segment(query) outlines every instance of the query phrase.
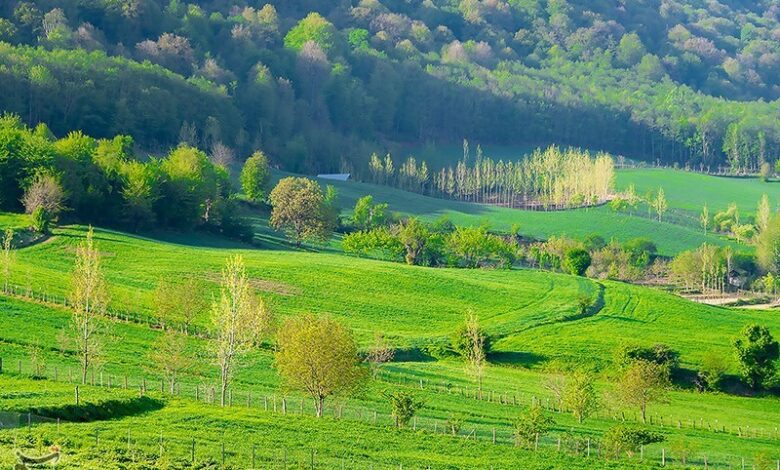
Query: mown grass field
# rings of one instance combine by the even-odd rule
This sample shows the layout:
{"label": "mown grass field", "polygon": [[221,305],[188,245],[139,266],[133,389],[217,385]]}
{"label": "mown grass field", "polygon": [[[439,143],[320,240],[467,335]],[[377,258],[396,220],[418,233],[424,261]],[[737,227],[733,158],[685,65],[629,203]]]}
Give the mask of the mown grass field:
{"label": "mown grass field", "polygon": [[[759,322],[780,333],[780,317],[771,312],[733,310],[696,304],[660,291],[608,281],[603,282],[533,270],[473,270],[425,268],[343,256],[336,238],[322,251],[290,251],[282,236],[267,227],[266,213],[255,215],[258,245],[250,246],[205,234],[155,233],[136,235],[98,228],[95,234],[110,288],[112,310],[128,313],[142,322],[106,321],[103,369],[96,382],[113,381],[114,388],[83,386],[81,407],[73,407],[73,386],[62,382],[77,375],[74,352],[57,340],[69,326],[69,311],[50,302],[68,296],[76,246],[85,236],[86,226],[58,227],[50,238],[15,251],[10,283],[48,301],[35,303],[19,298],[0,297],[0,355],[4,362],[4,375],[0,376],[0,410],[64,417],[63,424],[46,423],[0,433],[0,465],[11,465],[13,446],[31,450],[53,442],[69,448],[63,468],[187,468],[194,438],[201,468],[221,468],[221,444],[226,442],[226,468],[247,468],[253,447],[260,468],[311,468],[312,450],[317,468],[642,468],[659,464],[662,451],[670,464],[678,464],[674,451],[683,441],[692,450],[691,463],[727,466],[780,458],[780,398],[769,396],[753,397],[675,389],[667,403],[651,405],[652,428],[664,434],[666,442],[645,448],[645,463],[568,456],[565,443],[570,438],[591,439],[595,450],[603,433],[621,419],[636,420],[637,411],[618,406],[610,399],[613,352],[622,343],[667,344],[680,353],[682,368],[692,375],[710,350],[731,358],[731,340],[745,324]],[[179,397],[158,393],[159,375],[148,358],[153,342],[162,334],[156,327],[154,290],[160,279],[195,277],[205,282],[204,299],[215,297],[224,260],[236,253],[244,257],[253,286],[279,318],[305,313],[331,314],[352,328],[362,348],[380,331],[399,349],[397,359],[356,394],[330,401],[330,415],[321,421],[311,417],[311,404],[304,401],[302,416],[297,404],[304,397],[282,387],[274,368],[271,342],[247,356],[233,386],[237,404],[226,410],[204,402],[203,393],[218,381],[218,370],[210,358],[207,339],[191,336],[186,344],[198,366],[184,376]],[[608,208],[559,212],[532,212],[440,200],[380,186],[350,182],[336,184],[345,214],[359,197],[370,194],[396,211],[430,220],[446,214],[457,224],[489,223],[493,229],[506,230],[519,223],[523,234],[540,238],[558,235],[580,237],[593,232],[623,240],[639,236],[655,240],[667,256],[703,243],[730,243],[689,227],[612,213]],[[567,414],[552,413],[556,424],[538,452],[518,450],[511,445],[511,426],[518,413],[535,398],[549,404],[550,392],[543,386],[554,374],[582,366],[597,371],[604,402],[598,415],[581,424]],[[495,341],[485,380],[486,396],[513,396],[513,404],[474,398],[474,384],[459,359],[431,357],[428,346],[447,343],[468,309],[474,311]],[[417,429],[394,430],[384,392],[399,388],[411,391],[426,404],[418,416]],[[634,180],[640,194],[660,183],[689,185],[701,175],[663,170],[632,170],[619,173],[619,187]],[[724,191],[701,189],[696,197],[713,200],[712,207],[759,197],[764,186],[750,180],[727,180],[749,189]],[[693,211],[698,203],[663,185],[673,208]],[[259,405],[282,395],[296,404],[287,416]],[[47,380],[30,380],[32,350],[39,350]],[[1,214],[0,227],[20,229],[29,225],[25,216]],[[596,306],[586,317],[578,314],[577,301],[583,294],[597,299]],[[464,421],[458,437],[441,434],[447,420],[454,416]],[[210,326],[206,311],[194,322],[201,332]],[[141,380],[150,385],[145,398],[138,397]],[[558,437],[564,440],[564,452],[555,450]],[[130,391],[117,387],[128,376]]]}
{"label": "mown grass field", "polygon": [[706,235],[699,228],[666,222],[659,223],[650,218],[613,212],[609,207],[560,211],[531,211],[433,198],[384,186],[355,182],[341,182],[320,180],[320,184],[331,184],[339,190],[339,205],[346,212],[350,211],[359,197],[373,195],[375,202],[388,202],[390,210],[403,215],[415,215],[428,222],[447,215],[456,225],[476,225],[487,223],[492,230],[508,232],[516,224],[524,236],[545,239],[553,235],[580,238],[593,233],[599,234],[608,240],[613,238],[619,241],[625,241],[639,237],[649,238],[656,243],[661,254],[673,255],[681,251],[698,247],[703,243],[723,244],[732,243],[725,238],[711,233]]}
{"label": "mown grass field", "polygon": [[670,208],[680,209],[698,214],[704,205],[708,205],[711,215],[718,211],[725,210],[730,203],[736,203],[742,215],[754,215],[758,203],[763,194],[767,195],[772,206],[777,209],[780,198],[780,182],[763,182],[756,178],[719,177],[684,171],[665,169],[625,169],[617,172],[617,189],[622,190],[633,184],[640,196],[656,192],[662,187],[669,202]]}
{"label": "mown grass field", "polygon": [[[219,373],[209,358],[206,339],[191,337],[187,345],[199,366],[184,378],[183,397],[152,396],[157,402],[148,410],[127,411],[120,419],[61,425],[59,432],[52,424],[32,427],[30,446],[39,438],[67,442],[70,448],[82,449],[71,459],[83,468],[103,468],[99,462],[108,461],[118,469],[129,457],[116,450],[107,455],[89,445],[96,430],[116,448],[130,434],[156,464],[160,433],[170,444],[170,458],[186,459],[189,440],[194,436],[215,457],[223,438],[241,448],[231,464],[243,469],[239,459],[248,459],[248,443],[255,443],[275,461],[285,448],[304,462],[313,446],[323,468],[338,468],[342,460],[365,463],[351,468],[399,468],[521,468],[628,468],[639,463],[572,460],[554,452],[555,438],[572,434],[597,440],[622,412],[631,420],[637,412],[613,407],[607,399],[600,415],[579,425],[570,415],[554,413],[556,424],[541,454],[519,451],[509,445],[511,423],[522,407],[473,399],[473,383],[457,359],[433,360],[420,352],[426,344],[445,342],[470,308],[480,315],[483,325],[497,340],[486,378],[486,390],[516,396],[523,407],[536,397],[544,401],[550,397],[543,385],[553,372],[578,365],[600,370],[599,389],[610,392],[610,362],[614,349],[623,342],[665,343],[681,353],[683,368],[696,370],[704,353],[712,349],[730,358],[730,342],[744,324],[758,322],[780,332],[780,319],[772,313],[737,311],[694,304],[668,294],[644,288],[529,270],[466,270],[419,268],[334,254],[253,249],[207,236],[162,235],[148,238],[98,229],[96,234],[115,308],[154,318],[153,290],[160,277],[198,276],[209,285],[208,297],[215,293],[221,267],[229,254],[243,254],[254,286],[280,317],[310,312],[332,314],[353,328],[361,345],[365,346],[376,331],[384,332],[404,352],[357,395],[335,401],[348,409],[341,423],[331,417],[318,421],[308,416],[280,416],[259,407],[259,396],[288,394],[296,401],[300,395],[284,391],[274,370],[270,343],[249,356],[235,380],[236,401],[243,404],[249,392],[255,394],[255,407],[249,410],[236,406],[227,411],[194,400],[194,388],[214,385]],[[667,442],[647,447],[646,456],[657,464],[662,447],[672,458],[671,444],[684,439],[694,448],[695,462],[736,463],[741,456],[751,460],[760,452],[777,459],[780,400],[776,397],[746,397],[679,390],[672,393],[669,403],[652,406],[653,427],[666,434]],[[57,343],[58,334],[68,327],[69,312],[61,307],[5,298],[0,299],[0,355],[4,360],[6,374],[13,374],[18,360],[29,372],[31,347],[41,347],[48,378],[56,367],[61,381],[76,364],[73,352]],[[58,228],[49,240],[17,251],[12,283],[59,296],[67,295],[76,244],[83,240],[84,226]],[[141,376],[155,384],[158,376],[148,358],[152,343],[162,332],[143,324],[110,321],[106,333],[103,381],[112,375],[114,386],[127,374],[136,390]],[[73,387],[44,380],[31,381],[8,377],[1,379],[0,409],[19,411],[64,405],[72,399]],[[400,387],[412,391],[425,401],[418,430],[391,430],[384,390]],[[453,413],[464,420],[463,436],[475,431],[477,441],[432,433]],[[84,399],[118,400],[114,407],[119,413],[133,394],[86,387]],[[598,310],[585,317],[577,316],[576,301],[582,293],[601,298]],[[8,444],[26,431],[0,432],[0,438]],[[492,428],[497,428],[499,444],[489,442]],[[380,415],[377,424],[367,418],[374,410]],[[8,451],[0,454],[3,465],[12,458]],[[209,325],[205,314],[197,320],[199,326]],[[750,428],[750,438],[736,436]]]}

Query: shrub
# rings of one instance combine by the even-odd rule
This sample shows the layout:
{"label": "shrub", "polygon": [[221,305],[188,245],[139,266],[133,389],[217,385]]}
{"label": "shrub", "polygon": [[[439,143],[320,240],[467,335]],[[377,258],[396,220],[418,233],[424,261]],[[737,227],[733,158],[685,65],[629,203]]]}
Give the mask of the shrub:
{"label": "shrub", "polygon": [[584,275],[591,263],[591,256],[586,250],[577,248],[578,249],[572,249],[566,252],[564,259],[564,266],[571,274],[580,276]]}
{"label": "shrub", "polygon": [[670,373],[679,366],[679,354],[668,346],[662,343],[658,343],[650,347],[636,345],[621,345],[616,352],[615,357],[617,364],[624,367],[630,365],[638,361],[644,361],[656,364],[663,367]]}
{"label": "shrub", "polygon": [[529,448],[533,447],[537,439],[548,433],[550,429],[554,424],[554,420],[545,413],[541,405],[535,401],[530,408],[521,414],[514,423],[514,429],[515,445]]}
{"label": "shrub", "polygon": [[[451,338],[451,345],[453,350],[459,355],[465,357],[472,351],[473,345],[473,340],[469,332],[468,325],[465,323],[460,325]],[[491,338],[480,328],[478,333],[482,341],[484,353],[486,356],[489,352],[491,347]]]}
{"label": "shrub", "polygon": [[664,441],[663,435],[643,428],[620,424],[611,428],[604,434],[602,445],[607,455],[617,457],[624,453],[630,457],[635,453],[643,446]]}
{"label": "shrub", "polygon": [[717,390],[723,379],[723,377],[728,369],[728,365],[726,360],[722,355],[715,351],[708,351],[704,356],[702,360],[702,366],[698,373],[698,378],[700,385],[704,388],[711,390]]}
{"label": "shrub", "polygon": [[52,217],[44,207],[40,206],[33,210],[31,217],[31,221],[32,229],[37,232],[43,234],[48,234],[50,229],[50,225],[52,221]]}
{"label": "shrub", "polygon": [[385,392],[385,397],[389,400],[391,407],[391,413],[396,427],[403,427],[407,425],[416,413],[424,404],[422,401],[417,401],[414,396],[410,393],[402,391],[394,391],[389,393]]}

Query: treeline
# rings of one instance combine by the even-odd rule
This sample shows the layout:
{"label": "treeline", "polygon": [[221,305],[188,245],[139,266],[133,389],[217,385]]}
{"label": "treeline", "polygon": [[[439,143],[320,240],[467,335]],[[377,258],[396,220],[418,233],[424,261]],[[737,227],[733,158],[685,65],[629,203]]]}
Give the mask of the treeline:
{"label": "treeline", "polygon": [[182,142],[209,149],[218,142],[236,142],[241,125],[240,112],[224,89],[204,80],[186,79],[158,65],[137,62],[118,56],[108,56],[104,51],[66,50],[48,51],[41,47],[15,47],[0,42],[0,81],[5,92],[0,97],[0,110],[17,114],[30,126],[43,122],[57,135],[64,135],[73,130],[81,130],[90,135],[107,138],[120,134],[130,135],[142,146],[153,149],[166,148]]}
{"label": "treeline", "polygon": [[37,230],[44,231],[59,215],[137,230],[159,226],[183,229],[203,227],[234,236],[244,235],[245,229],[235,215],[235,200],[227,169],[211,161],[204,152],[186,145],[177,146],[165,156],[141,159],[134,154],[134,140],[127,136],[117,136],[111,139],[96,139],[78,132],[73,132],[58,140],[44,123],[29,129],[16,115],[5,115],[0,118],[0,204],[4,210],[18,210],[22,208],[34,215]]}
{"label": "treeline", "polygon": [[415,217],[404,218],[392,213],[386,203],[375,203],[372,196],[366,196],[358,200],[349,219],[342,221],[342,230],[346,233],[342,240],[343,251],[351,254],[416,265],[473,268],[508,268],[522,266],[595,278],[634,281],[653,276],[657,249],[650,240],[639,238],[621,243],[615,240],[608,241],[595,233],[580,240],[563,237],[552,237],[544,242],[524,239],[516,227],[509,233],[493,233],[488,226],[468,227],[457,226],[444,216],[428,224]]}
{"label": "treeline", "polygon": [[418,166],[414,158],[410,157],[396,170],[390,154],[383,160],[373,153],[369,162],[371,181],[379,184],[394,185],[403,189],[448,198],[481,203],[489,203],[515,207],[541,206],[546,207],[566,207],[592,205],[605,201],[614,193],[614,162],[608,154],[599,154],[593,157],[586,151],[570,148],[565,150],[552,146],[543,151],[538,149],[522,160],[503,162],[484,157],[478,145],[475,160],[471,164],[468,140],[464,142],[464,155],[455,167],[449,166],[431,174],[425,161]]}
{"label": "treeline", "polygon": [[[380,147],[394,148],[393,142],[455,142],[465,136],[486,143],[560,143],[658,161],[709,168],[727,164],[737,171],[757,170],[763,162],[773,163],[780,148],[780,129],[772,102],[729,101],[700,92],[744,98],[780,96],[774,67],[780,55],[771,34],[780,27],[770,7],[761,5],[754,11],[731,5],[716,13],[693,0],[626,6],[621,14],[593,2],[394,2],[270,2],[266,5],[201,1],[188,4],[178,1],[88,2],[74,0],[12,1],[0,4],[0,39],[15,44],[0,47],[0,76],[10,91],[0,98],[2,108],[20,113],[30,126],[42,119],[60,136],[73,128],[103,138],[118,134],[133,135],[143,148],[168,148],[182,142],[210,150],[221,143],[240,155],[263,147],[277,164],[296,172],[344,171],[361,172],[369,168],[365,156]],[[720,30],[704,20],[709,17],[729,26]]]}

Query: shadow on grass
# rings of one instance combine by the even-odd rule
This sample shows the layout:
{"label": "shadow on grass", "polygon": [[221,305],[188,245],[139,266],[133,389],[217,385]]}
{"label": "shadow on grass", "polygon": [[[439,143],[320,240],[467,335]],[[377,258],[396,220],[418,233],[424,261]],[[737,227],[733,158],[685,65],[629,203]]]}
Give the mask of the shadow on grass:
{"label": "shadow on grass", "polygon": [[761,398],[764,397],[776,397],[780,396],[780,384],[771,384],[767,388],[759,390],[750,388],[739,376],[733,375],[724,375],[721,380],[716,389],[710,390],[706,388],[698,376],[698,371],[684,368],[678,368],[673,371],[672,380],[674,386],[681,390],[705,392],[717,392],[732,396]]}
{"label": "shadow on grass", "polygon": [[547,356],[526,352],[503,351],[499,352],[491,352],[488,357],[490,361],[495,364],[514,366],[527,367],[529,368],[540,364],[548,360]]}
{"label": "shadow on grass", "polygon": [[87,422],[108,420],[138,415],[162,409],[164,405],[164,401],[145,396],[123,400],[121,399],[103,401],[98,403],[84,403],[77,405],[69,405],[46,407],[34,407],[24,411],[52,419],[59,419],[71,422]]}

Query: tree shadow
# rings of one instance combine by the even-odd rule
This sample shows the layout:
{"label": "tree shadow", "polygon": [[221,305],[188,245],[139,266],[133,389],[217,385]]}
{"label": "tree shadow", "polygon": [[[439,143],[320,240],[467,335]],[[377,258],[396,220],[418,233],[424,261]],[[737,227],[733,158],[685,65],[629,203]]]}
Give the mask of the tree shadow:
{"label": "tree shadow", "polygon": [[59,419],[70,422],[85,422],[111,420],[131,416],[135,416],[162,409],[164,405],[164,401],[146,396],[127,399],[117,399],[104,401],[96,403],[84,403],[77,405],[69,405],[46,407],[34,407],[25,411],[51,419]]}
{"label": "tree shadow", "polygon": [[525,367],[528,368],[538,365],[548,360],[548,357],[543,355],[528,352],[508,351],[501,351],[497,352],[491,352],[488,356],[489,361],[495,364],[504,365]]}

